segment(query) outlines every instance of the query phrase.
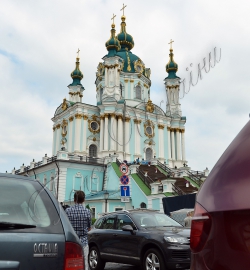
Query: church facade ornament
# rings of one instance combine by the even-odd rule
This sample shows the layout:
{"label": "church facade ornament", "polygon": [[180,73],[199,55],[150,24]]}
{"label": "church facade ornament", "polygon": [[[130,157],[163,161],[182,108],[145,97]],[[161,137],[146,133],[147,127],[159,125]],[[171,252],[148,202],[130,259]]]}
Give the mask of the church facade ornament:
{"label": "church facade ornament", "polygon": [[100,121],[99,121],[97,116],[96,115],[92,115],[90,119],[88,121],[88,127],[89,131],[93,133],[94,134],[101,132],[100,131]]}
{"label": "church facade ornament", "polygon": [[151,100],[149,99],[146,105],[146,111],[152,113],[153,113],[153,112],[155,108],[155,107]]}
{"label": "church facade ornament", "polygon": [[155,128],[153,121],[152,121],[148,119],[144,124],[144,134],[149,138],[153,138],[155,135],[154,130],[154,126]]}
{"label": "church facade ornament", "polygon": [[65,97],[63,100],[62,107],[62,109],[63,111],[67,109],[68,107],[67,102]]}

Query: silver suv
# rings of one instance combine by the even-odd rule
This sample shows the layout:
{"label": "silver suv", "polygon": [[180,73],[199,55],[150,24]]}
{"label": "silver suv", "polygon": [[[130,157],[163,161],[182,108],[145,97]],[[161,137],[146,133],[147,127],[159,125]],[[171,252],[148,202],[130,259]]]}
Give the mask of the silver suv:
{"label": "silver suv", "polygon": [[33,269],[84,270],[84,262],[81,244],[78,237],[75,233],[64,211],[52,193],[39,182],[28,177],[19,176],[4,174],[0,174],[0,265],[0,269],[17,269],[22,270]]}

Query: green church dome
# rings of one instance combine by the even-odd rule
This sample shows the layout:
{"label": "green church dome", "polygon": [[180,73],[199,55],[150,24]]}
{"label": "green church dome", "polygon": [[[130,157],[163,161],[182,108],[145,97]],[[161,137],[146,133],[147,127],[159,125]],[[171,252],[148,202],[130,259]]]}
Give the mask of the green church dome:
{"label": "green church dome", "polygon": [[168,73],[169,74],[167,78],[171,78],[169,79],[176,78],[180,78],[176,76],[176,72],[178,71],[178,64],[174,61],[173,56],[174,56],[172,47],[170,50],[169,58],[170,57],[169,61],[166,66],[166,70]]}
{"label": "green church dome", "polygon": [[118,33],[117,38],[119,41],[122,49],[125,49],[123,48],[130,50],[134,47],[134,41],[132,36],[126,32],[126,24],[125,20],[126,18],[127,17],[123,16],[120,18],[122,19],[121,26],[121,30],[119,34]]}
{"label": "green church dome", "polygon": [[75,70],[71,72],[71,76],[73,80],[73,81],[71,85],[72,86],[77,85],[81,85],[81,81],[83,78],[83,74],[80,69],[80,64],[78,56],[76,59],[76,65]]}
{"label": "green church dome", "polygon": [[116,53],[120,48],[120,43],[116,37],[115,34],[116,30],[115,29],[115,25],[113,22],[111,32],[111,36],[110,38],[105,44],[106,47],[109,52],[109,54],[107,55],[112,56],[116,54]]}

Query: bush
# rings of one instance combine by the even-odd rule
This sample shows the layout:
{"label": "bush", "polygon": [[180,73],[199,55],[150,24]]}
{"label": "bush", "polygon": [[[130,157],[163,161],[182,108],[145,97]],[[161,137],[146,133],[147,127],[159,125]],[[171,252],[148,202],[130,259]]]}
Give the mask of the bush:
{"label": "bush", "polygon": [[97,218],[92,218],[92,225],[95,223],[96,219]]}

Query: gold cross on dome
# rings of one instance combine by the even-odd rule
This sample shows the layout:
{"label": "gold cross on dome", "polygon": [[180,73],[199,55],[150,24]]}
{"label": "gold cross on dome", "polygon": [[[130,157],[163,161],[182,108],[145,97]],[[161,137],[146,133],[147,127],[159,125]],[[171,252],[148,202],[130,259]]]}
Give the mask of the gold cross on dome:
{"label": "gold cross on dome", "polygon": [[122,11],[123,9],[123,17],[124,15],[124,9],[128,6],[126,5],[125,7],[123,2],[123,8],[119,11]]}
{"label": "gold cross on dome", "polygon": [[114,18],[117,16],[113,14],[113,17],[110,19],[113,20],[113,25],[114,23]]}
{"label": "gold cross on dome", "polygon": [[79,51],[80,53],[79,47],[77,53],[77,58],[79,58]]}
{"label": "gold cross on dome", "polygon": [[175,42],[171,39],[169,43],[167,44],[170,44],[170,49],[172,49],[172,43]]}

